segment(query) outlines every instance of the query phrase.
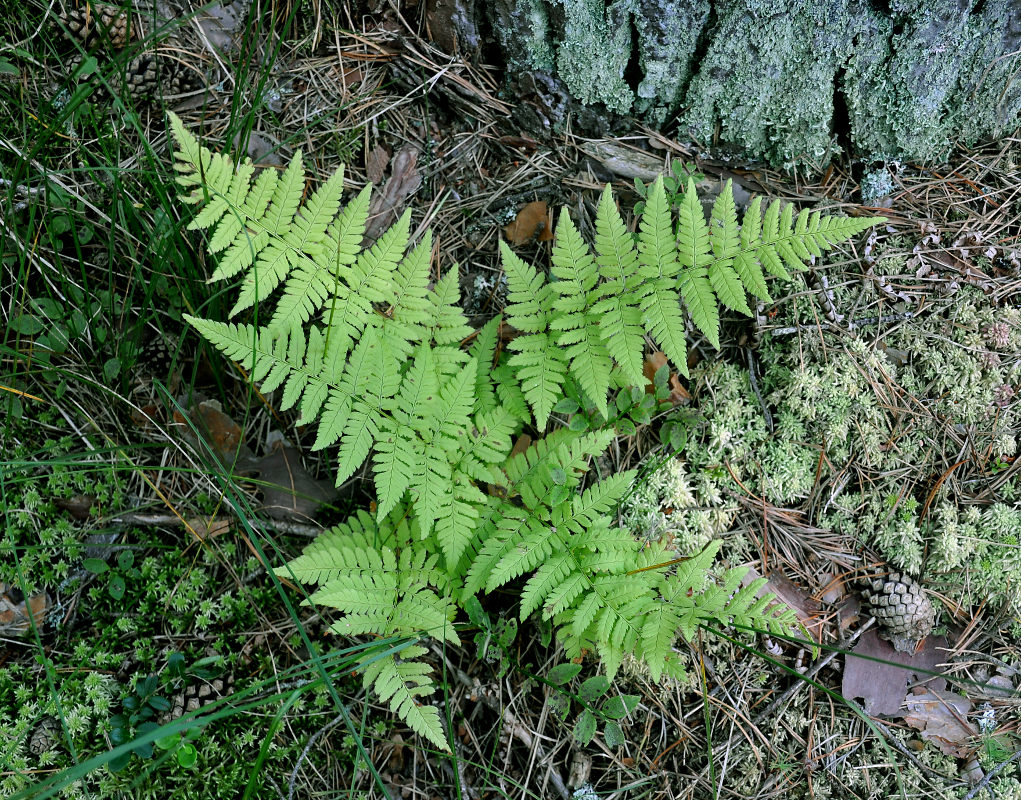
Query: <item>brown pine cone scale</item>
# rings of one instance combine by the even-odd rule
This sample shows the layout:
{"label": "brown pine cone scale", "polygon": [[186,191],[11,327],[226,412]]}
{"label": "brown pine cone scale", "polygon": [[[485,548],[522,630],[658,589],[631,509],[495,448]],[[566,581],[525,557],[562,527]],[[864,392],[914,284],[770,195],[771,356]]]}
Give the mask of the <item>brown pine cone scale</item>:
{"label": "brown pine cone scale", "polygon": [[896,650],[903,652],[914,652],[920,640],[929,635],[935,626],[935,609],[920,585],[908,575],[901,573],[894,573],[887,575],[877,575],[866,579],[862,594],[871,613],[878,623],[881,637],[889,640]]}
{"label": "brown pine cone scale", "polygon": [[102,45],[115,49],[123,48],[131,37],[131,28],[128,14],[116,6],[99,3],[88,3],[79,8],[73,8],[59,15],[61,34],[67,41],[80,44],[84,50],[89,51]]}

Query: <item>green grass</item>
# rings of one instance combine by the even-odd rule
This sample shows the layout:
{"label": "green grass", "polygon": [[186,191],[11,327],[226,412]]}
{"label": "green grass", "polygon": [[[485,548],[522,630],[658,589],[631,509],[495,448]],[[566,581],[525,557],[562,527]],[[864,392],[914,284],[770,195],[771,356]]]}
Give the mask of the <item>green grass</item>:
{"label": "green grass", "polygon": [[[21,43],[0,52],[0,197],[3,327],[0,342],[0,507],[4,511],[0,579],[26,596],[46,590],[59,604],[17,641],[13,658],[0,666],[0,794],[9,797],[265,797],[283,791],[308,742],[339,716],[346,734],[323,739],[308,753],[304,770],[338,769],[353,776],[357,763],[379,782],[365,745],[389,732],[387,720],[347,710],[358,689],[348,672],[367,645],[329,653],[305,634],[291,593],[263,571],[247,544],[267,563],[278,563],[288,543],[251,528],[197,543],[184,533],[113,523],[119,512],[172,511],[187,517],[226,503],[251,516],[234,484],[199,453],[187,453],[164,436],[176,396],[186,405],[198,386],[248,415],[247,392],[222,360],[205,358],[180,321],[183,312],[224,315],[220,296],[206,287],[207,267],[185,233],[166,149],[164,104],[101,94],[118,85],[117,73],[144,43],[84,66],[95,71],[86,85],[60,73],[72,50],[52,34],[53,8],[32,4],[5,4],[2,41]],[[121,771],[110,771],[108,762],[187,726],[188,717],[139,736],[139,722],[124,729],[132,741],[116,744],[111,719],[124,712],[145,676],[156,675],[166,700],[198,677],[168,677],[168,652],[179,650],[190,664],[214,653],[220,672],[235,675],[234,693],[192,720],[198,761],[190,768],[177,763],[178,747],[130,757]],[[246,135],[258,113],[275,52],[258,67],[244,58],[233,64],[237,87],[223,136]],[[169,370],[150,382],[140,378],[139,357],[148,341],[166,334],[183,336],[175,363],[184,371],[168,393]],[[33,735],[46,718],[57,720],[56,742],[38,756],[27,751]],[[86,556],[113,565],[100,576],[81,568]],[[69,508],[81,496],[92,506],[76,518]],[[256,19],[246,34],[251,42],[266,34]],[[122,569],[111,548],[133,555]],[[146,429],[142,412],[164,425]],[[40,25],[47,35],[30,37]]]}

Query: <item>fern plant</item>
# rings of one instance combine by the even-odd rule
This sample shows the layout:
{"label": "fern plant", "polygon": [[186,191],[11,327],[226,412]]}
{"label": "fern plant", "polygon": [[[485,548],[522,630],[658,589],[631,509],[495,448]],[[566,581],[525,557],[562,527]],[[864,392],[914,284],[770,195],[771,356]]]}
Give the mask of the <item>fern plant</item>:
{"label": "fern plant", "polygon": [[336,447],[338,485],[370,459],[376,504],[321,535],[278,573],[319,588],[305,601],[338,609],[335,632],[350,636],[405,637],[414,643],[365,656],[363,681],[419,734],[446,750],[438,709],[421,701],[435,690],[422,640],[458,643],[456,624],[461,610],[502,586],[520,585],[519,619],[537,615],[553,624],[569,658],[595,651],[611,679],[626,652],[646,662],[653,677],[681,673],[673,648],[678,635],[690,638],[703,620],[791,634],[800,630],[794,613],[760,592],[764,579],[740,587],[745,570],[731,569],[718,582],[707,578],[719,541],[683,562],[661,544],[644,543],[614,524],[613,510],[636,476],[632,471],[588,483],[589,463],[613,441],[613,431],[557,428],[522,452],[512,454],[512,443],[526,425],[542,434],[568,380],[575,382],[605,417],[611,389],[645,385],[641,367],[648,334],[685,370],[684,300],[695,322],[715,344],[718,337],[717,302],[747,312],[744,291],[767,298],[763,270],[778,273],[875,222],[782,212],[774,203],[760,221],[756,204],[739,229],[728,185],[707,226],[690,183],[675,230],[660,180],[649,193],[636,245],[606,190],[598,209],[594,256],[567,215],[562,212],[553,252],[552,281],[502,247],[510,289],[507,319],[520,333],[510,344],[513,355],[498,355],[499,319],[474,331],[459,308],[456,268],[431,284],[429,236],[410,248],[408,213],[369,247],[362,247],[370,190],[364,189],[342,208],[342,172],[335,174],[302,203],[306,180],[300,152],[282,173],[262,171],[208,151],[170,115],[183,200],[201,207],[188,227],[212,230],[207,249],[222,254],[214,280],[244,275],[232,316],[253,307],[251,324],[187,318],[203,337],[250,372],[265,393],[279,390],[280,408],[298,407],[302,423],[317,423],[315,448]]}

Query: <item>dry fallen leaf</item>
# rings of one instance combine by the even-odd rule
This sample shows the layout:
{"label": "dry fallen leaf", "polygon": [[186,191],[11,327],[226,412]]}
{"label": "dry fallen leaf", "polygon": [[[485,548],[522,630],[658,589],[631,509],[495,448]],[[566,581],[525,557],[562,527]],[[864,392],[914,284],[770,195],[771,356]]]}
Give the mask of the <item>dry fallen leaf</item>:
{"label": "dry fallen leaf", "polygon": [[[668,359],[662,351],[656,351],[646,356],[643,366],[643,373],[648,382],[645,388],[647,393],[655,393],[654,375],[662,366],[668,364]],[[692,398],[690,394],[681,383],[676,372],[671,371],[669,381],[671,389],[670,398],[673,405],[690,405]]]}
{"label": "dry fallen leaf", "polygon": [[188,529],[193,532],[199,539],[204,541],[226,532],[230,529],[230,522],[225,519],[207,519],[200,517],[194,517],[186,520],[185,523]]}
{"label": "dry fallen leaf", "polygon": [[50,597],[45,591],[30,596],[27,600],[19,599],[20,593],[16,588],[0,583],[0,636],[15,636],[27,633],[32,627],[31,622],[34,621],[36,627],[41,628],[46,614],[49,610],[52,604]]}
{"label": "dry fallen leaf", "polygon": [[214,400],[201,400],[191,409],[186,417],[178,410],[174,411],[173,420],[180,428],[182,437],[200,451],[199,435],[224,465],[234,464],[235,460],[244,462],[253,457],[253,453],[242,441],[242,429],[223,411],[219,402]]}
{"label": "dry fallen leaf", "polygon": [[841,692],[846,700],[863,699],[864,710],[870,715],[900,716],[909,684],[919,683],[939,692],[946,688],[945,678],[928,674],[937,671],[937,665],[945,660],[947,645],[946,637],[929,635],[915,653],[900,653],[888,642],[878,638],[876,630],[872,629],[864,633],[851,653],[846,655]]}
{"label": "dry fallen leaf", "polygon": [[387,149],[380,145],[376,145],[368,154],[366,158],[366,174],[370,182],[374,184],[379,184],[383,179],[390,158],[390,154]]}
{"label": "dry fallen leaf", "polygon": [[[821,642],[824,623],[819,614],[820,605],[785,576],[779,573],[774,573],[768,577],[767,583],[757,592],[757,597],[772,593],[780,601],[795,612],[799,620],[805,627],[816,642]],[[742,586],[747,586],[761,576],[754,567],[749,567],[748,572],[742,580]]]}
{"label": "dry fallen leaf", "polygon": [[391,177],[381,189],[373,194],[368,213],[368,220],[364,237],[368,242],[377,239],[381,232],[395,222],[409,197],[421,186],[422,179],[417,167],[418,150],[413,145],[405,145],[391,161]]}
{"label": "dry fallen leaf", "polygon": [[525,205],[518,213],[515,219],[504,228],[504,232],[510,242],[516,245],[523,245],[532,241],[533,237],[540,242],[549,241],[553,239],[547,204],[543,201],[534,201]]}
{"label": "dry fallen leaf", "polygon": [[85,520],[89,518],[91,509],[95,501],[93,497],[78,494],[68,498],[54,498],[54,505],[68,512],[75,520]]}
{"label": "dry fallen leaf", "polygon": [[916,687],[905,701],[907,712],[904,716],[905,723],[920,731],[923,739],[933,743],[943,754],[962,759],[970,755],[974,749],[969,743],[979,734],[977,727],[967,720],[967,715],[972,706],[971,702],[962,696],[950,691],[937,692],[927,688]]}
{"label": "dry fallen leaf", "polygon": [[277,441],[273,444],[269,453],[251,465],[259,480],[263,498],[263,510],[272,518],[305,521],[311,518],[317,508],[335,497],[337,493],[332,481],[314,479],[302,465],[298,449],[284,442]]}

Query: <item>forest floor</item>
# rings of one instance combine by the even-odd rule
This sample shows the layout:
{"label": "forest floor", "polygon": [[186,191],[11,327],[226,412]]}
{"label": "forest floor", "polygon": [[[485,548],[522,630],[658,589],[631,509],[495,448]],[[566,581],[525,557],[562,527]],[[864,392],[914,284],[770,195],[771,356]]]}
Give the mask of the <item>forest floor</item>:
{"label": "forest floor", "polygon": [[[400,17],[388,7],[357,22],[324,3],[245,14],[242,3],[169,18],[135,10],[121,41],[119,12],[94,4],[87,13],[111,22],[105,35],[66,36],[87,6],[68,14],[32,1],[3,14],[0,54],[0,276],[0,504],[6,529],[0,548],[0,795],[22,797],[752,798],[1021,798],[1021,622],[1021,488],[1015,454],[1021,410],[1020,139],[1007,139],[936,165],[889,164],[887,188],[862,201],[861,167],[837,160],[820,176],[806,178],[712,157],[712,150],[649,130],[599,140],[562,131],[539,137],[517,127],[497,69],[450,59],[425,39],[425,3]],[[174,184],[166,112],[171,109],[210,147],[247,153],[259,166],[280,167],[299,149],[319,182],[343,165],[348,190],[375,183],[369,239],[411,208],[414,239],[431,227],[439,267],[459,266],[464,313],[476,327],[501,311],[506,289],[497,252],[501,239],[529,262],[547,263],[553,217],[564,206],[589,239],[600,192],[609,182],[629,223],[642,185],[664,173],[694,176],[705,205],[731,180],[741,209],[752,194],[838,214],[887,216],[887,224],[829,253],[789,283],[770,282],[774,302],[725,318],[720,352],[691,332],[690,380],[671,375],[675,404],[697,416],[685,452],[620,510],[637,537],[668,533],[692,549],[722,537],[722,564],[750,564],[802,618],[820,648],[713,631],[680,645],[691,680],[655,685],[637,668],[617,677],[617,689],[641,696],[619,747],[573,741],[571,705],[538,679],[562,659],[538,625],[513,626],[514,607],[491,606],[492,628],[433,654],[454,754],[437,754],[368,697],[324,620],[266,572],[370,499],[364,478],[334,490],[330,457],[310,450],[315,436],[252,389],[243,371],[200,342],[182,314],[224,318],[228,305]],[[875,571],[913,573],[937,608],[937,628],[910,653],[893,651],[862,606],[860,579]],[[616,441],[601,469],[619,472],[662,457],[657,431],[648,426]],[[163,726],[154,744],[123,746]]]}

